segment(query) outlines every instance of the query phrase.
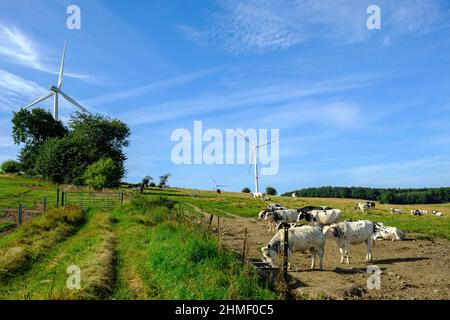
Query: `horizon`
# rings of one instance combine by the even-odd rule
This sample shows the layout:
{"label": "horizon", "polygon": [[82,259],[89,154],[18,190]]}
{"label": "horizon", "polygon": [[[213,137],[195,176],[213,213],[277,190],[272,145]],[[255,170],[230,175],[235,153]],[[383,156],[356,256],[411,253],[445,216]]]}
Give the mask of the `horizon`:
{"label": "horizon", "polygon": [[[137,1],[132,4],[106,1],[76,1],[81,10],[81,30],[71,30],[66,27],[68,1],[3,0],[0,4],[0,161],[16,158],[20,146],[14,145],[11,136],[11,114],[49,90],[48,86],[57,83],[63,44],[67,40],[66,69],[63,90],[92,112],[120,119],[129,125],[132,133],[126,161],[127,176],[122,180],[137,183],[147,174],[155,178],[167,172],[173,173],[168,185],[184,188],[213,190],[212,176],[218,183],[230,186],[222,191],[238,192],[245,187],[254,188],[253,175],[249,174],[249,156],[246,164],[200,165],[174,165],[170,152],[176,143],[170,138],[177,128],[193,132],[194,121],[202,121],[205,130],[250,129],[279,129],[279,172],[272,176],[261,176],[261,190],[270,185],[280,194],[305,188],[327,186],[346,186],[378,188],[428,188],[449,186],[450,177],[450,129],[445,125],[450,119],[450,4],[445,0],[422,1],[356,1],[308,3],[294,0],[281,6],[272,1],[192,1],[176,3]],[[377,4],[381,9],[381,29],[369,30],[366,25],[368,5]],[[60,118],[66,124],[74,107],[60,99]],[[52,111],[52,100],[38,105]]]}

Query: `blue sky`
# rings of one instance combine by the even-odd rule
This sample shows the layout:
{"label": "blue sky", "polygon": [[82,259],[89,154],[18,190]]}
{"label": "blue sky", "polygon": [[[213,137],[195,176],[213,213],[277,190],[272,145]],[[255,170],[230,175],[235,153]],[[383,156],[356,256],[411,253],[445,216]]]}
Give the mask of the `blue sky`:
{"label": "blue sky", "polygon": [[[272,185],[282,192],[302,187],[328,185],[406,187],[449,186],[450,175],[450,6],[447,0],[429,0],[269,1],[265,0],[241,1],[67,1],[1,0],[0,5],[0,161],[15,157],[19,148],[11,143],[11,113],[46,92],[49,84],[56,84],[60,58],[64,40],[68,41],[64,90],[92,111],[119,118],[127,122],[132,129],[131,144],[127,151],[127,181],[138,181],[145,175],[157,176],[166,172],[174,174],[169,183],[174,186],[212,189],[211,175],[218,183],[229,185],[228,190],[239,190],[246,186],[253,187],[252,176],[248,174],[248,165],[174,165],[169,157],[175,143],[170,140],[171,133],[179,127],[193,131],[193,120],[202,120],[205,128],[229,129],[276,128],[280,130],[280,169],[277,175],[261,177],[261,187]],[[366,28],[367,6],[375,4],[381,8],[381,31]],[[81,30],[68,30],[66,9],[72,3],[81,7]],[[74,109],[63,102],[60,112],[65,121]]]}

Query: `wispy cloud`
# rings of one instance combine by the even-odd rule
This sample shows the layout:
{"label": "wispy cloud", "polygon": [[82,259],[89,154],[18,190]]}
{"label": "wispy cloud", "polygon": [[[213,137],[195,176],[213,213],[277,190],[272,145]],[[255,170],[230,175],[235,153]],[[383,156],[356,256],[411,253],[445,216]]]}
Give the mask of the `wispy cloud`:
{"label": "wispy cloud", "polygon": [[24,79],[21,77],[1,69],[0,70],[0,111],[9,112],[15,110],[30,100],[36,99],[44,94],[47,90],[34,82]]}
{"label": "wispy cloud", "polygon": [[143,95],[152,92],[166,89],[170,88],[191,82],[195,80],[212,74],[217,71],[221,69],[221,67],[214,67],[203,70],[197,71],[167,79],[155,82],[139,87],[103,95],[85,100],[85,103],[89,104],[100,105],[121,100]]}
{"label": "wispy cloud", "polygon": [[[57,63],[58,60],[49,58],[52,54],[40,45],[29,36],[14,26],[9,26],[0,23],[0,59],[7,62],[21,65],[33,69],[52,74],[59,74]],[[64,76],[86,80],[92,77],[88,75],[66,72]]]}
{"label": "wispy cloud", "polygon": [[[352,76],[317,82],[302,86],[297,83],[286,83],[278,85],[264,86],[248,89],[235,93],[208,94],[197,97],[170,101],[163,103],[135,109],[131,112],[125,113],[119,116],[132,125],[140,125],[150,123],[155,123],[193,115],[206,114],[220,110],[224,110],[229,112],[237,108],[261,107],[282,103],[286,103],[293,99],[297,99],[346,91],[371,85],[376,81],[372,77],[363,76]],[[334,110],[332,106],[328,106],[332,112]]]}
{"label": "wispy cloud", "polygon": [[[362,0],[348,0],[344,1],[326,0],[307,1],[303,0],[230,0],[228,1],[218,1],[218,10],[209,15],[206,28],[198,28],[185,25],[179,26],[186,38],[201,45],[219,46],[234,54],[249,53],[257,53],[289,48],[313,40],[335,40],[346,43],[362,42],[372,36],[366,26],[367,13],[366,9],[374,1]],[[389,45],[392,41],[392,37],[387,35],[397,36],[407,34],[426,33],[448,17],[449,13],[444,0],[398,0],[394,1],[380,0],[376,2],[382,9],[382,24],[384,37],[381,41],[381,45]]]}

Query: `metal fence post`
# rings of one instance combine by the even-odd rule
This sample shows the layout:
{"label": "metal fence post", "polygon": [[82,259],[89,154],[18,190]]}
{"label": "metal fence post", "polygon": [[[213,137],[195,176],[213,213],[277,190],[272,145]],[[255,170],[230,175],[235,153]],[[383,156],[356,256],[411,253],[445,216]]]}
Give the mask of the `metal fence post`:
{"label": "metal fence post", "polygon": [[124,194],[122,190],[120,193],[120,203],[123,204],[124,196],[123,198]]}
{"label": "metal fence post", "polygon": [[59,206],[59,197],[60,191],[58,187],[56,190],[56,207],[58,210]]}
{"label": "metal fence post", "polygon": [[18,208],[18,223],[19,225],[22,224],[23,220],[23,211],[22,213],[23,208],[21,203],[19,203]]}
{"label": "metal fence post", "polygon": [[82,209],[83,207],[83,192],[81,192],[80,195],[80,205]]}
{"label": "metal fence post", "polygon": [[283,249],[283,275],[285,283],[287,284],[288,280],[288,256],[289,252],[288,251],[289,241],[288,236],[289,238],[289,226],[286,224],[283,225],[284,230]]}
{"label": "metal fence post", "polygon": [[247,234],[247,228],[245,228],[244,231],[243,247],[242,252],[242,261],[244,265],[245,262],[246,254],[246,250]]}
{"label": "metal fence post", "polygon": [[217,216],[217,228],[218,240],[219,250],[220,248],[220,218],[221,217]]}
{"label": "metal fence post", "polygon": [[47,202],[46,196],[44,196],[43,201],[43,212],[45,213],[46,212]]}
{"label": "metal fence post", "polygon": [[65,192],[62,192],[61,195],[61,206],[64,207],[65,205]]}

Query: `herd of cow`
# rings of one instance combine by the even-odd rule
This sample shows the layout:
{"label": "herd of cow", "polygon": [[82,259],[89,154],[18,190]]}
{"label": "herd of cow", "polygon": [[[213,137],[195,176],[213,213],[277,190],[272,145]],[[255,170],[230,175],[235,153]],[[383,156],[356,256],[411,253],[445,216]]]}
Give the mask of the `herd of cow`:
{"label": "herd of cow", "polygon": [[[312,256],[311,269],[315,266],[316,257],[318,256],[320,260],[320,269],[323,269],[323,264],[324,248],[326,239],[333,239],[336,243],[340,251],[340,262],[349,264],[349,250],[351,244],[357,244],[366,243],[367,249],[366,262],[370,262],[372,258],[373,241],[377,239],[394,240],[403,240],[405,235],[399,228],[386,226],[383,223],[366,220],[350,221],[342,221],[342,210],[324,206],[308,206],[297,209],[288,209],[279,204],[269,204],[266,208],[258,214],[258,219],[267,222],[269,226],[269,232],[278,230],[275,236],[269,241],[268,245],[261,249],[265,261],[275,268],[274,260],[280,252],[284,238],[284,233],[283,226],[288,226],[288,258],[293,252],[300,251],[300,252],[309,251]],[[299,224],[300,220],[305,220],[309,224]]]}

